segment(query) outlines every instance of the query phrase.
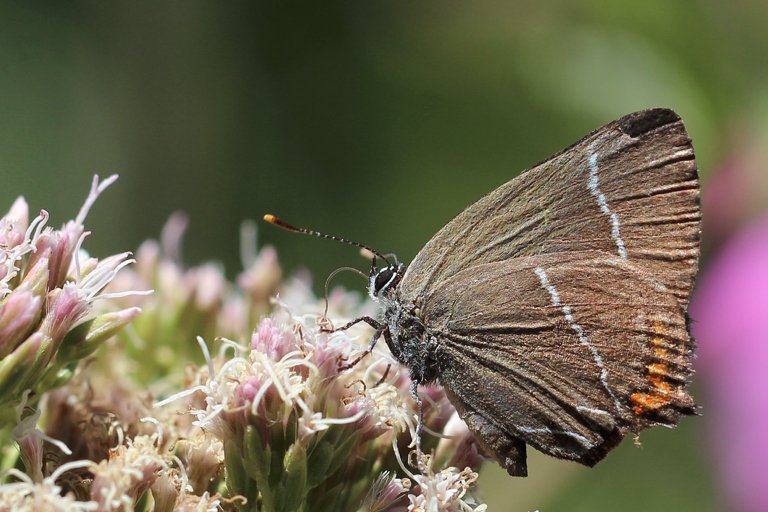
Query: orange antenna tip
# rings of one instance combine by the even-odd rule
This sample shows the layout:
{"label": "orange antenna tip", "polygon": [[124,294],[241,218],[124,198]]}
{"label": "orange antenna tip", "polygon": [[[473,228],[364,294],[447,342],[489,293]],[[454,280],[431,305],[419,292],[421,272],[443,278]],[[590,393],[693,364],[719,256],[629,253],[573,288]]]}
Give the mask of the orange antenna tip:
{"label": "orange antenna tip", "polygon": [[271,214],[267,214],[262,218],[266,221],[289,231],[311,235],[323,238],[329,239],[359,247],[370,252],[371,255],[377,257],[390,264],[389,260],[378,252],[365,245],[345,239],[320,233],[315,231],[310,230],[293,226]]}
{"label": "orange antenna tip", "polygon": [[297,228],[293,226],[271,214],[267,214],[262,218],[266,221],[284,229],[295,232],[304,233],[309,233],[309,231],[301,228]]}

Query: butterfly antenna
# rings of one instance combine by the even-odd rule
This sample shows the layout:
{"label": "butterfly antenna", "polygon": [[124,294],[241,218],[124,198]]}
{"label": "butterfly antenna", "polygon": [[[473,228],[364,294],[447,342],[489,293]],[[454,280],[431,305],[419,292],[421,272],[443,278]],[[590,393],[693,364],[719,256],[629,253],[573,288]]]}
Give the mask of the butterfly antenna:
{"label": "butterfly antenna", "polygon": [[329,305],[329,284],[332,278],[338,273],[344,270],[348,270],[353,271],[361,275],[366,279],[369,277],[359,270],[355,268],[349,267],[343,267],[338,269],[337,269],[330,274],[326,280],[324,289],[325,293],[325,307],[322,319],[323,318],[327,318],[328,309]]}
{"label": "butterfly antenna", "polygon": [[363,244],[345,239],[302,228],[298,228],[291,225],[271,214],[265,214],[264,220],[277,226],[289,231],[306,234],[337,241],[359,247],[367,250],[390,265],[392,264],[385,256],[371,248]]}

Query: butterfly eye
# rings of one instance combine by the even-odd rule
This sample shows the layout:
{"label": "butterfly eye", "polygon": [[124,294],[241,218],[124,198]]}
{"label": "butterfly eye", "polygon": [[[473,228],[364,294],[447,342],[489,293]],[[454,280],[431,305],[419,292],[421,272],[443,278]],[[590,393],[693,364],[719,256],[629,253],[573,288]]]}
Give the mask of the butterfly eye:
{"label": "butterfly eye", "polygon": [[374,285],[375,289],[375,293],[378,294],[391,280],[394,274],[393,269],[387,268],[379,272],[375,279]]}

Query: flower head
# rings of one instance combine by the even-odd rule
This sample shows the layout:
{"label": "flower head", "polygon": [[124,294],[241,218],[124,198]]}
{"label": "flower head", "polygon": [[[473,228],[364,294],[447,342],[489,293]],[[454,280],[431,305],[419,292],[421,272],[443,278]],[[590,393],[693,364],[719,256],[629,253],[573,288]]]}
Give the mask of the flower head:
{"label": "flower head", "polygon": [[[39,394],[62,385],[71,377],[73,368],[65,368],[89,355],[104,341],[125,326],[139,312],[137,308],[109,317],[96,317],[83,323],[91,312],[93,301],[107,296],[99,294],[114,278],[120,269],[132,262],[125,253],[101,260],[87,257],[81,246],[87,234],[83,224],[89,210],[100,194],[116,179],[116,175],[100,182],[96,175],[88,196],[77,217],[58,230],[46,226],[48,215],[44,210],[28,225],[28,207],[23,198],[18,198],[7,215],[0,220],[0,360],[0,403],[19,403],[25,390],[36,390]],[[13,417],[0,414],[0,424],[11,422]],[[127,294],[143,293],[126,290]],[[89,343],[80,343],[85,338]]]}
{"label": "flower head", "polygon": [[453,467],[447,468],[435,474],[431,467],[431,462],[426,463],[427,473],[423,475],[418,475],[414,478],[419,487],[408,496],[410,503],[407,510],[411,512],[480,512],[486,510],[486,505],[471,506],[465,498],[469,490],[477,482],[478,474],[467,468],[461,471]]}
{"label": "flower head", "polygon": [[[349,479],[347,490],[335,499],[364,500],[366,486],[355,485],[356,481],[367,480],[373,486],[377,480],[370,475],[388,468],[398,472],[415,434],[416,416],[410,393],[410,381],[394,370],[388,382],[382,380],[392,362],[390,354],[377,350],[374,357],[348,371],[340,371],[346,361],[351,360],[359,349],[355,341],[370,330],[362,326],[332,333],[322,331],[314,322],[314,316],[300,315],[279,300],[282,308],[276,315],[262,319],[247,348],[229,340],[222,340],[233,352],[220,350],[215,358],[208,355],[207,345],[199,340],[207,361],[186,390],[158,403],[154,407],[167,407],[202,392],[204,407],[190,409],[195,425],[222,445],[227,482],[249,501],[257,498],[248,489],[258,489],[258,499],[265,503],[282,501],[281,489],[291,488],[291,498],[296,506],[324,498],[326,486],[319,485],[331,477]],[[421,483],[430,489],[413,495],[413,500],[439,499],[451,506],[461,503],[468,488],[475,483],[476,475],[453,468],[430,476]],[[447,421],[439,409],[445,398],[438,387],[425,393],[433,427],[442,429]],[[374,493],[368,507],[383,510],[381,502],[402,498],[404,486],[393,489],[390,482]]]}
{"label": "flower head", "polygon": [[39,483],[33,482],[29,476],[15,469],[4,471],[0,476],[11,475],[17,477],[19,481],[0,485],[0,510],[10,510],[24,512],[30,512],[43,510],[54,512],[86,512],[100,510],[97,502],[78,500],[73,492],[65,492],[62,486],[56,483],[68,472],[82,468],[89,468],[93,466],[92,461],[77,461],[62,465],[54,472]]}

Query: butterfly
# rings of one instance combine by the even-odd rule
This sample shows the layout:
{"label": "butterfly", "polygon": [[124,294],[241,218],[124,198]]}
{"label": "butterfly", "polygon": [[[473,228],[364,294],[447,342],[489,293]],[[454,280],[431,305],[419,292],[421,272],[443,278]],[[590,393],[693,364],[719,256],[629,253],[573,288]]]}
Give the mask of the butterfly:
{"label": "butterfly", "polygon": [[[670,109],[651,109],[630,114],[601,127],[574,144],[495,189],[462,211],[432,237],[409,266],[390,262],[375,250],[367,292],[381,307],[381,318],[361,317],[339,329],[364,321],[376,330],[367,352],[382,336],[395,358],[410,371],[413,395],[420,407],[417,386],[436,382],[443,386],[449,399],[485,450],[512,476],[527,476],[526,445],[552,456],[594,466],[627,435],[658,425],[675,427],[682,415],[695,415],[696,406],[687,389],[694,349],[687,310],[698,267],[701,226],[700,188],[693,146],[680,117]],[[268,214],[264,219],[292,230],[319,234],[295,228]],[[387,263],[377,267],[377,258]]]}

